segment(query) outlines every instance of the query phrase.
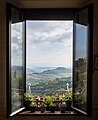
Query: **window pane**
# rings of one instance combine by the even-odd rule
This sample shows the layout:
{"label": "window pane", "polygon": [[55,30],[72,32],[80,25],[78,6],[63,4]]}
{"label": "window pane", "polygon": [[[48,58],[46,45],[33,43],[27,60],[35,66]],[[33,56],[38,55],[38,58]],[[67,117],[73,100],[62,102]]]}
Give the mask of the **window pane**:
{"label": "window pane", "polygon": [[18,12],[18,11],[13,8],[12,11],[12,16],[11,31],[11,113],[14,112],[23,106],[23,30],[22,26],[23,28],[23,24],[20,20],[20,16],[21,18],[22,14]]}
{"label": "window pane", "polygon": [[88,48],[87,46],[88,42],[87,44],[88,38],[88,26],[79,24],[76,24],[76,33],[75,48],[75,61],[74,65],[75,63],[74,68],[75,66],[74,71],[75,69],[74,73],[75,71],[74,86],[74,105],[75,107],[80,109],[86,112],[87,110],[87,51],[88,53],[87,48]]}
{"label": "window pane", "polygon": [[66,91],[68,91],[68,89],[72,89],[72,52],[73,28],[73,21],[26,21],[26,26],[27,30],[26,35],[27,33],[26,44],[26,92],[31,94],[37,97],[38,96],[42,97],[49,96],[57,96],[65,94]]}

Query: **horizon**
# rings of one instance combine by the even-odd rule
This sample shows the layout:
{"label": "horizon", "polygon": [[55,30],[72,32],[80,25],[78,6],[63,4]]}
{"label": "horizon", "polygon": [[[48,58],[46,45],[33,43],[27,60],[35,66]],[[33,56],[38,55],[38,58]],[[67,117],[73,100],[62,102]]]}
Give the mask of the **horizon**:
{"label": "horizon", "polygon": [[[32,65],[30,66],[26,66],[26,70],[28,68],[65,68],[72,69],[72,67],[60,66],[38,66]],[[12,67],[16,66],[17,67],[21,67],[19,66],[23,67],[24,66],[20,65],[16,64],[18,65],[12,65]]]}

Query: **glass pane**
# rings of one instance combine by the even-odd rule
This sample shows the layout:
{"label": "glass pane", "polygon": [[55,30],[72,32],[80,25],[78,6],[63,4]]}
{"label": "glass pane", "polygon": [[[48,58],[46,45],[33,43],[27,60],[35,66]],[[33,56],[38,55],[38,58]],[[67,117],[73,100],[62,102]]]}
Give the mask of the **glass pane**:
{"label": "glass pane", "polygon": [[75,69],[74,73],[75,71],[74,86],[74,105],[75,107],[80,109],[86,112],[87,110],[87,61],[88,63],[87,58],[87,52],[88,48],[87,43],[88,45],[87,41],[88,43],[88,26],[79,24],[76,24],[75,27],[76,27],[75,44],[75,59],[74,68],[75,66],[74,71]]}
{"label": "glass pane", "polygon": [[23,30],[22,26],[23,28],[23,24],[20,20],[20,17],[23,15],[17,11],[13,7],[11,13],[12,13],[11,17],[12,15],[11,31],[11,113],[14,112],[23,106]]}
{"label": "glass pane", "polygon": [[59,97],[63,95],[64,96],[68,90],[72,91],[72,53],[73,47],[72,49],[73,43],[73,21],[35,21],[31,20],[33,21],[26,21],[26,26],[27,30],[26,35],[27,39],[26,44],[26,92],[36,97],[41,97],[52,96]]}

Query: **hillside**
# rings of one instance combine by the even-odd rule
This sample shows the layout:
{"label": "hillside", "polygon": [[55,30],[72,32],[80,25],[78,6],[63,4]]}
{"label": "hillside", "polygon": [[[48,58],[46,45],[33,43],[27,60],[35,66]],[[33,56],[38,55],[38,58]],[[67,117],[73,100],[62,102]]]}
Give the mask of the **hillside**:
{"label": "hillside", "polygon": [[66,68],[62,67],[57,67],[57,68],[52,70],[48,70],[41,73],[48,74],[56,74],[69,73],[71,72],[71,69]]}
{"label": "hillside", "polygon": [[[72,72],[71,74],[71,69],[66,68],[62,67],[58,67],[56,68],[51,69],[50,67],[48,71],[46,67],[46,71],[45,68],[42,68],[42,70],[44,69],[45,71],[39,73],[39,70],[36,68],[36,69],[38,72],[33,73],[33,71],[28,74],[27,73],[26,79],[27,77],[26,81],[27,91],[28,89],[28,84],[31,83],[31,87],[32,93],[33,95],[37,95],[41,96],[46,95],[53,95],[54,93],[55,92],[59,90],[59,89],[63,89],[66,90],[66,84],[69,83],[69,86],[71,89],[72,85],[71,76]],[[31,70],[35,70],[35,68],[33,69]],[[40,70],[41,72],[41,69]]]}
{"label": "hillside", "polygon": [[29,74],[37,72],[29,68],[26,68],[26,74]]}
{"label": "hillside", "polygon": [[40,73],[35,73],[37,72],[33,73],[33,70],[31,74],[31,72],[29,73],[27,73],[27,85],[30,81],[31,84],[36,84],[42,81],[48,81],[52,79],[66,77],[66,78],[71,76],[71,69],[60,67],[58,67],[58,68],[50,70],[44,71]]}

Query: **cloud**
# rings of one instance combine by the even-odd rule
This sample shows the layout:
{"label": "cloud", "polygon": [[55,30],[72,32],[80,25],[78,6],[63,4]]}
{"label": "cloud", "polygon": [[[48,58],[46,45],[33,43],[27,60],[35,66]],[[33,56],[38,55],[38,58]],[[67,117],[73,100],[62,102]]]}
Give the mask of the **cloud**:
{"label": "cloud", "polygon": [[71,60],[72,62],[71,56],[72,44],[73,26],[72,28],[73,24],[72,20],[71,22],[60,21],[52,22],[47,21],[49,22],[44,21],[46,22],[30,21],[28,21],[27,24],[27,63],[32,63],[37,64],[41,63],[43,64],[47,63],[47,64],[51,63],[52,65],[54,64],[64,66],[62,65],[71,66]]}
{"label": "cloud", "polygon": [[[27,21],[27,27],[26,25],[27,30],[26,35],[26,48],[27,64],[33,64],[40,65],[38,64],[52,65],[65,66],[63,65],[70,67],[71,65],[71,59],[72,41],[72,36],[73,22],[71,21]],[[22,63],[22,44],[23,38],[22,24],[20,23],[18,24],[13,24],[12,27],[12,36],[11,40],[12,54],[12,60],[13,64],[21,65]]]}
{"label": "cloud", "polygon": [[16,24],[12,24],[11,27],[11,57],[12,65],[22,65],[22,57],[23,56],[22,53],[23,55],[22,51],[23,53],[22,49],[23,45],[22,47],[23,37],[22,33],[23,35],[22,23],[14,23]]}
{"label": "cloud", "polygon": [[39,31],[44,32],[44,31],[49,32],[51,32],[51,30],[55,30],[59,28],[61,28],[65,30],[65,31],[69,31],[70,29],[71,27],[72,29],[72,21],[43,21],[45,20],[41,21],[31,21],[29,20],[25,23],[27,23],[27,28],[29,28],[29,32],[33,29],[35,32],[38,31],[39,28]]}
{"label": "cloud", "polygon": [[46,23],[42,22],[38,23],[38,20],[37,22],[33,21],[35,22],[27,22],[28,26],[27,24],[27,36],[28,42],[34,45],[35,44],[45,44],[45,42],[52,45],[52,44],[63,43],[65,42],[65,38],[66,40],[66,41],[71,39],[72,29],[72,22],[44,22]]}

